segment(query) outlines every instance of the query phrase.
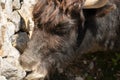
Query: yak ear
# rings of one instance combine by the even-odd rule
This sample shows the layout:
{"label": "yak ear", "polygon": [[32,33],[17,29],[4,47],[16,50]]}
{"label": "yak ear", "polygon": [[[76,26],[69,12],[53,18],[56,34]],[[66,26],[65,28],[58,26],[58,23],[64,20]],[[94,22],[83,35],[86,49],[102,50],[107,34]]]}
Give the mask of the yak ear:
{"label": "yak ear", "polygon": [[116,9],[116,5],[114,4],[106,4],[104,7],[100,8],[97,9],[96,13],[96,17],[103,17],[111,12]]}

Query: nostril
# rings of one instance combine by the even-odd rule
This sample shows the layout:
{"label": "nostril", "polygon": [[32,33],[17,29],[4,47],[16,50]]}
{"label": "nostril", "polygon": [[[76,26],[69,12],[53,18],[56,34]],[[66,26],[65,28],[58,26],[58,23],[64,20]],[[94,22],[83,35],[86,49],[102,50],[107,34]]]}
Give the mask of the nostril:
{"label": "nostril", "polygon": [[26,71],[26,77],[33,72],[34,71]]}

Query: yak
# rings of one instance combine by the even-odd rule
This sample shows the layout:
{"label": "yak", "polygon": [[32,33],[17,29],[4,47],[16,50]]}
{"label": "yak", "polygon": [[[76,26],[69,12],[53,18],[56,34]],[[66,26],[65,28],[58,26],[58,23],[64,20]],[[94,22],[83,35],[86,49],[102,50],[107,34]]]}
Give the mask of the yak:
{"label": "yak", "polygon": [[[101,51],[105,51],[120,52],[120,1],[118,0],[110,0],[110,2],[116,4],[112,6],[111,7],[107,5],[106,4],[106,8],[102,7],[104,8],[96,9],[88,9],[90,10],[86,9],[84,10],[85,20],[86,18],[85,24],[85,28],[83,32],[82,33],[84,34],[79,33],[79,41],[80,39],[79,43],[81,41],[79,48],[77,51],[82,54],[83,53],[90,53]],[[109,10],[113,9],[114,6],[115,10],[111,11],[109,14],[105,14],[110,11]],[[101,16],[101,15],[106,15],[102,17]],[[99,13],[100,10],[102,13]],[[101,11],[102,9],[103,11]]]}
{"label": "yak", "polygon": [[[66,67],[67,66],[73,61],[76,56],[79,56],[84,53],[93,52],[101,50],[120,50],[120,15],[119,17],[120,11],[120,6],[117,0],[110,0],[112,1],[104,0],[75,0],[38,0],[38,1],[35,6],[33,12],[33,18],[35,25],[31,40],[28,43],[27,47],[24,52],[20,57],[20,62],[21,66],[30,74],[27,74],[25,79],[28,80],[50,80],[50,78],[54,73],[56,71],[60,71],[58,72],[62,73]],[[116,8],[113,12],[113,9],[116,4]],[[113,3],[111,4],[108,3]]]}

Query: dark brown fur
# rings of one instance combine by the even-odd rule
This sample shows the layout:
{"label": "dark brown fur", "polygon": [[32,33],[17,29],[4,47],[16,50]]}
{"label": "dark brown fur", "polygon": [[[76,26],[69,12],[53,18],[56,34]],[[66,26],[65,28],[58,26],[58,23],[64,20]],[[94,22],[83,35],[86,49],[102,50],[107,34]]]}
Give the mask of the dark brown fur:
{"label": "dark brown fur", "polygon": [[77,14],[80,13],[82,9],[81,8],[83,5],[84,0],[39,0],[35,7],[34,6],[33,15],[35,23],[37,26],[38,27],[44,27],[48,29],[49,30],[51,28],[55,28],[55,26],[61,23],[68,22],[75,23],[73,22],[77,19],[72,18],[74,17],[70,15],[74,15],[74,16],[76,15],[72,13],[74,12],[75,13]]}
{"label": "dark brown fur", "polygon": [[[84,15],[81,15],[82,10],[82,6],[84,2],[85,1],[79,0],[39,0],[35,6],[33,12],[33,18],[35,22],[35,29],[34,29],[32,37],[29,43],[27,48],[24,52],[20,58],[21,64],[23,67],[24,68],[29,71],[33,71],[29,76],[28,74],[27,79],[37,79],[45,78],[49,79],[48,75],[49,76],[53,74],[55,70],[62,72],[62,69],[66,67],[72,60],[72,59],[75,54],[74,54],[76,46],[77,38],[77,31],[79,25],[79,28],[84,21],[83,16]],[[33,76],[35,73],[39,74],[39,77]],[[41,76],[42,75],[44,76]]]}
{"label": "dark brown fur", "polygon": [[[117,35],[120,35],[118,32],[118,34],[114,33],[113,35],[110,34],[118,30],[120,28],[117,26],[114,27],[114,25],[119,25],[118,20],[117,22],[117,17],[115,18],[114,17],[119,14],[119,8],[114,14],[114,12],[106,16],[101,18],[97,18],[96,16],[98,12],[96,11],[101,11],[101,9],[85,10],[84,11],[85,16],[86,20],[85,24],[85,28],[83,30],[84,16],[80,13],[82,13],[82,6],[84,2],[85,1],[77,0],[39,0],[35,7],[33,11],[33,16],[35,23],[35,29],[34,29],[32,37],[28,44],[28,46],[24,52],[20,57],[20,61],[23,68],[24,68],[28,71],[32,71],[32,73],[27,76],[26,79],[30,80],[34,79],[35,80],[39,79],[41,80],[47,78],[48,80],[50,75],[51,76],[57,69],[60,73],[67,65],[69,65],[71,61],[82,53],[85,53],[93,51],[94,52],[102,49],[101,48],[101,47],[106,49],[110,48],[112,49],[116,48],[115,45],[111,45],[114,43],[112,42],[119,43],[119,37],[117,40]],[[109,9],[109,8],[104,7],[103,11]],[[78,51],[78,54],[74,52]],[[113,21],[114,18],[115,20]]]}

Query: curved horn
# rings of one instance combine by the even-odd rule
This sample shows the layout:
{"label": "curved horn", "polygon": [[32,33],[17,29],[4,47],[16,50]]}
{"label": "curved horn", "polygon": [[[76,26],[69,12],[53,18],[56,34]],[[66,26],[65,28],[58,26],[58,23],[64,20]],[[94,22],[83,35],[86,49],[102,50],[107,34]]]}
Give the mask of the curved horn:
{"label": "curved horn", "polygon": [[107,4],[108,2],[108,0],[86,0],[84,5],[83,8],[85,9],[89,9],[100,8]]}

